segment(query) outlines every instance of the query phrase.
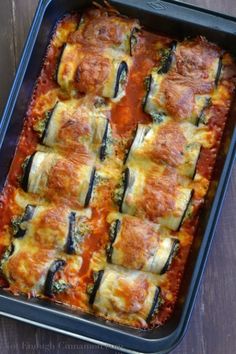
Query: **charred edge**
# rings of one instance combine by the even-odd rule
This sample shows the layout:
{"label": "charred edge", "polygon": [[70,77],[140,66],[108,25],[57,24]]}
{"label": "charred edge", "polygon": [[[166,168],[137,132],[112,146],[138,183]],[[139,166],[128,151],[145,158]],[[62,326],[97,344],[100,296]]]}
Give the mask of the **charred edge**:
{"label": "charred edge", "polygon": [[148,100],[148,99],[151,89],[153,81],[152,75],[150,74],[148,78],[147,76],[147,89],[146,87],[147,92],[145,97],[144,99],[143,106],[143,110],[145,113],[149,113],[147,112],[146,111],[146,107]]}
{"label": "charred edge", "polygon": [[183,222],[189,206],[193,196],[194,192],[193,190],[192,190],[188,201],[186,205],[186,207],[181,218],[179,225],[176,231],[179,231],[181,227]]}
{"label": "charred edge", "polygon": [[120,79],[124,71],[126,72],[126,77],[128,73],[128,66],[126,62],[124,61],[122,61],[119,66],[117,73],[116,81],[115,86],[114,94],[113,98],[116,98],[118,94],[120,86]]}
{"label": "charred edge", "polygon": [[109,127],[109,120],[107,120],[107,122],[104,134],[102,141],[102,142],[100,150],[100,160],[103,161],[104,161],[106,156],[107,142]]}
{"label": "charred edge", "polygon": [[21,184],[24,191],[27,192],[28,192],[28,185],[29,177],[31,169],[36,152],[32,154],[29,159],[27,163],[25,168],[24,173]]}
{"label": "charred edge", "polygon": [[58,84],[58,77],[59,69],[62,57],[67,44],[68,43],[64,43],[61,49],[60,55],[58,57],[56,67],[54,78],[54,79]]}
{"label": "charred edge", "polygon": [[93,170],[91,176],[88,190],[85,200],[84,206],[85,208],[88,207],[89,204],[91,199],[94,185],[96,172],[96,168],[93,168]]}
{"label": "charred edge", "polygon": [[93,305],[93,304],[95,300],[96,294],[101,282],[104,272],[104,270],[100,270],[98,273],[97,278],[94,284],[92,292],[89,298],[89,304],[92,305]]}
{"label": "charred edge", "polygon": [[122,209],[125,196],[127,188],[128,188],[130,176],[130,172],[129,168],[126,168],[124,174],[124,189],[123,194],[120,205],[119,210],[119,212],[122,212]]}
{"label": "charred edge", "polygon": [[106,250],[107,260],[110,264],[112,261],[113,245],[119,232],[121,226],[121,222],[118,218],[114,223],[116,224],[112,225],[111,225],[109,234],[110,242]]}
{"label": "charred edge", "polygon": [[124,161],[124,165],[127,163],[129,156],[132,150],[133,145],[137,134],[138,128],[138,124],[135,130],[134,137],[131,145],[125,157]]}
{"label": "charred edge", "polygon": [[200,122],[202,122],[202,119],[207,108],[209,108],[211,106],[212,102],[211,98],[207,98],[209,99],[206,99],[206,102],[203,108],[202,109],[200,114],[197,119],[196,126],[199,126]]}
{"label": "charred edge", "polygon": [[58,101],[53,108],[46,113],[47,114],[45,128],[42,135],[41,142],[44,143],[44,140],[47,134],[47,132],[51,119],[56,108],[58,104]]}
{"label": "charred edge", "polygon": [[223,65],[223,61],[222,63],[223,58],[222,55],[219,59],[219,61],[216,75],[215,80],[215,87],[217,87],[220,79],[222,69]]}
{"label": "charred edge", "polygon": [[75,234],[75,230],[76,214],[75,212],[71,212],[69,216],[69,224],[68,235],[66,247],[66,252],[69,254],[75,254],[76,250],[75,249],[74,238]]}
{"label": "charred edge", "polygon": [[130,56],[134,56],[133,55],[134,42],[135,42],[135,46],[136,46],[137,40],[137,35],[136,37],[137,33],[141,32],[140,31],[139,28],[135,27],[134,27],[131,32],[129,43],[130,47]]}
{"label": "charred edge", "polygon": [[165,265],[164,266],[160,273],[160,275],[161,275],[167,272],[169,269],[172,263],[172,262],[178,251],[180,246],[179,240],[174,240],[173,243],[171,250]]}
{"label": "charred edge", "polygon": [[[32,205],[27,205],[25,209],[25,211],[23,217],[21,221],[21,223],[26,222],[32,219],[33,216],[35,211],[36,206]],[[13,236],[16,238],[23,238],[26,232],[26,229],[21,229],[20,225],[18,232]]]}
{"label": "charred edge", "polygon": [[197,167],[199,159],[201,154],[202,148],[202,147],[201,145],[199,152],[198,157],[196,161],[194,172],[192,176],[192,180],[194,180],[195,177],[197,172]]}
{"label": "charred edge", "polygon": [[177,42],[175,41],[173,41],[170,46],[169,53],[168,55],[162,63],[162,65],[160,69],[158,70],[158,74],[166,74],[169,70],[171,66],[173,59],[174,52],[176,48],[177,44]]}
{"label": "charred edge", "polygon": [[61,260],[55,260],[50,267],[48,271],[46,281],[45,280],[44,294],[45,296],[52,297],[53,295],[53,291],[52,289],[54,277],[57,272],[63,267],[64,267],[66,263],[64,260],[60,259]]}
{"label": "charred edge", "polygon": [[154,297],[152,306],[148,315],[146,319],[147,324],[148,323],[150,322],[157,311],[160,305],[161,301],[161,292],[159,287],[156,287],[156,289]]}

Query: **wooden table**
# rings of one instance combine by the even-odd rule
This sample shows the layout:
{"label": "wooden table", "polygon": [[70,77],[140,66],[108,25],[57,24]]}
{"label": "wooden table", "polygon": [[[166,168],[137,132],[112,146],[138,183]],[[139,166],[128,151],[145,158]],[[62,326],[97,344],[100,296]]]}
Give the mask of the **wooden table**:
{"label": "wooden table", "polygon": [[[174,350],[172,354],[236,354],[236,274],[235,270],[236,260],[236,219],[235,215],[236,195],[236,169],[235,167],[227,194],[215,241],[212,248],[207,268],[187,334],[181,344]],[[0,113],[1,113],[7,98],[21,52],[38,0],[0,0],[0,41],[1,45],[0,64]],[[111,353],[116,354],[112,350],[87,343],[68,337],[2,317],[0,321],[0,353],[4,354],[33,353]],[[188,2],[210,9],[236,16],[236,5],[235,0],[189,0]]]}

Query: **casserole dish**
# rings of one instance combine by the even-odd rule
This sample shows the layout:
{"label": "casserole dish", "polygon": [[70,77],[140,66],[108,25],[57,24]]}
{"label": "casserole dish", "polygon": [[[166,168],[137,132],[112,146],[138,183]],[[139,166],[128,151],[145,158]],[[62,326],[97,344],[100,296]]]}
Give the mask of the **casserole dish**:
{"label": "casserole dish", "polygon": [[[70,322],[70,326],[66,320],[62,320],[64,325],[72,329],[73,321],[75,325],[78,325],[80,321],[84,323],[83,329],[76,329],[81,333],[91,337],[91,333],[90,330],[101,324],[99,336],[104,339],[109,336],[110,329],[115,334],[114,343],[119,344],[125,341],[126,344],[129,349],[139,350],[146,351],[156,351],[160,349],[166,349],[165,344],[169,341],[168,346],[172,346],[175,342],[174,333],[176,336],[182,327],[177,326],[178,320],[178,305],[174,317],[176,322],[170,320],[167,325],[149,332],[143,332],[139,333],[135,331],[110,324],[105,326],[100,320],[92,320],[93,322],[89,324],[89,316],[82,315],[78,318],[72,316],[72,311],[70,317],[67,316],[69,312],[65,309],[65,313],[61,313],[61,307],[57,307],[48,303],[44,309],[41,308],[41,315],[45,314],[45,322],[50,321],[46,314],[50,308],[51,312],[51,323],[54,327],[56,324],[53,320],[53,314],[59,318],[64,316]],[[9,107],[14,108],[13,102],[17,98],[18,104],[21,102],[21,112],[17,106],[17,102],[12,117],[5,140],[4,141],[1,154],[2,153],[5,170],[5,174],[2,180],[2,184],[4,183],[4,179],[9,166],[10,158],[14,151],[17,135],[22,128],[13,123],[20,117],[23,119],[29,97],[31,93],[34,82],[39,72],[40,64],[38,60],[39,55],[38,51],[42,48],[42,55],[39,60],[42,60],[47,42],[43,43],[45,38],[41,38],[34,48],[33,56],[37,52],[37,60],[32,61],[28,58],[25,51],[24,58],[26,59],[25,63],[21,62],[20,70],[22,70],[21,75],[25,74],[23,81],[23,76],[19,77],[19,71],[13,90],[9,103],[6,109],[2,124],[3,134],[9,122],[10,113],[8,109]],[[183,31],[194,34],[200,33],[207,35],[208,39],[216,41],[216,36],[219,40],[219,44],[222,44],[225,35],[228,31],[228,38],[230,38],[230,26],[226,27],[231,23],[232,27],[231,30],[233,33],[235,24],[230,19],[222,21],[222,26],[227,32],[221,31],[222,37],[218,34],[219,28],[208,33],[203,22],[202,27],[195,28],[193,31],[194,25],[191,26],[191,30],[188,28],[187,23],[183,23]],[[221,178],[218,191],[215,197],[214,204],[216,207],[222,196],[220,192],[227,182],[226,174],[223,173],[228,172],[232,164],[235,141],[235,136],[233,136],[231,143],[229,152],[227,156],[226,163]],[[55,19],[49,17],[55,15],[59,16],[63,14],[63,12],[73,10],[73,2],[70,2],[71,8],[67,7],[59,10],[59,5],[55,10],[51,1],[48,5],[47,10],[42,3],[38,10],[38,16],[36,19],[40,20],[40,9],[41,11],[41,17],[45,10],[47,15],[47,23],[55,23]],[[202,252],[207,252],[208,248],[207,247],[212,235],[211,233],[205,233],[198,260],[199,267],[196,266],[193,275],[200,277],[202,269],[200,259],[203,263],[205,259]],[[16,306],[20,304],[22,311],[24,311],[24,306],[31,308],[32,312],[28,311],[26,317],[31,316],[27,319],[32,321],[34,316],[33,314],[36,308],[36,303],[38,307],[37,311],[39,311],[39,306],[41,302],[33,300],[30,302],[26,302],[22,299],[18,298],[14,302]],[[209,221],[209,222],[213,222],[207,226],[206,231],[211,231],[215,223],[217,214],[215,209],[213,208]],[[121,11],[135,17],[137,16],[131,3],[128,7],[124,6],[119,7]],[[143,10],[146,15],[146,19],[153,17],[153,20],[157,19],[154,13],[151,14],[147,7],[141,3],[138,3],[139,9]],[[191,258],[191,264],[187,268],[191,276],[191,272],[194,266],[194,262],[196,258],[198,250],[193,246],[193,252]],[[166,8],[164,3],[155,2],[151,2],[148,6],[165,10]],[[179,307],[179,315],[184,316],[186,307],[191,297],[187,297],[186,299],[184,308]],[[12,301],[13,297],[3,294],[2,299],[3,308],[8,308],[4,305],[4,301]],[[174,5],[168,5],[168,15],[171,19],[171,12],[179,8]],[[162,30],[168,32],[165,28],[164,23],[167,19],[161,23],[162,15],[159,19],[159,25],[162,25]],[[228,139],[232,134],[232,127],[229,127],[227,134]],[[186,285],[186,291],[190,281],[185,273]],[[48,33],[43,26],[45,26],[45,22],[43,22],[42,26],[42,32],[50,34]],[[202,225],[203,229],[199,235],[198,241],[203,234],[204,228],[206,225]],[[173,28],[175,23],[177,24],[178,20],[172,19]],[[194,13],[193,9],[187,9],[191,11],[185,15]],[[25,64],[29,64],[26,73],[24,72],[26,68]],[[35,28],[37,21],[34,22],[33,31]],[[190,284],[196,286],[196,278],[194,283]],[[195,290],[190,295],[195,296]],[[220,171],[220,161],[218,158],[219,169]],[[225,161],[223,155],[221,163]],[[187,316],[180,318],[187,320]],[[145,24],[145,15],[142,22]],[[31,47],[28,54],[30,55],[32,49]],[[35,35],[32,30],[31,37]],[[14,94],[18,93],[18,99]],[[230,50],[229,42],[227,49]],[[210,14],[208,20],[212,19]],[[29,71],[30,67],[34,71]],[[225,151],[227,147],[225,149],[221,149],[221,151]],[[23,83],[21,87],[17,86]],[[59,314],[56,310],[60,311],[60,316]],[[175,34],[170,32],[167,34]],[[23,108],[22,102],[24,102],[24,106]],[[40,315],[36,315],[38,319]],[[64,326],[63,330],[67,330]],[[8,139],[10,139],[11,144],[10,144]],[[140,345],[142,341],[143,346]],[[220,23],[218,23],[218,24],[220,28]],[[215,31],[215,37],[213,36]],[[209,204],[211,201],[209,198]],[[181,322],[178,324],[181,326]],[[44,324],[48,326],[48,323]],[[167,337],[169,333],[169,339]],[[160,335],[162,338],[158,338]],[[15,315],[17,310],[15,310]],[[184,10],[182,14],[184,14]],[[233,123],[232,119],[231,123]]]}

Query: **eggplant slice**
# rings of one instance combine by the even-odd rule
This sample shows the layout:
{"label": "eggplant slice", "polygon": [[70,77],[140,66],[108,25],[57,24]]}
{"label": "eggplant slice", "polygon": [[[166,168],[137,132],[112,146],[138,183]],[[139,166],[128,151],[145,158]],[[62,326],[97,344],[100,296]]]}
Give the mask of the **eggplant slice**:
{"label": "eggplant slice", "polygon": [[103,161],[105,160],[107,152],[107,144],[109,132],[110,124],[108,119],[107,122],[104,134],[102,141],[101,147],[100,150],[100,160]]}
{"label": "eggplant slice", "polygon": [[18,228],[18,230],[14,235],[15,238],[22,238],[24,237],[27,230],[27,228],[26,227],[22,228],[22,224],[27,222],[32,219],[33,216],[35,211],[36,206],[32,205],[27,205],[25,209],[25,211],[23,216],[20,221]]}
{"label": "eggplant slice", "polygon": [[92,195],[95,182],[96,174],[96,168],[93,168],[93,170],[91,176],[88,190],[85,200],[84,207],[87,208],[90,202]]}
{"label": "eggplant slice", "polygon": [[205,102],[204,106],[203,106],[201,111],[198,117],[197,118],[196,122],[196,126],[199,126],[200,123],[205,124],[207,123],[205,119],[205,113],[207,109],[211,106],[212,102],[211,97],[207,97]]}
{"label": "eggplant slice", "polygon": [[175,50],[177,46],[177,41],[173,41],[168,49],[164,50],[164,53],[161,59],[161,65],[159,69],[158,70],[158,74],[165,74],[170,70],[173,60]]}
{"label": "eggplant slice", "polygon": [[96,294],[98,290],[104,274],[104,270],[101,270],[96,273],[94,273],[95,282],[94,282],[92,290],[90,295],[89,296],[89,304],[92,305],[93,305],[95,300]]}
{"label": "eggplant slice", "polygon": [[223,61],[222,63],[223,58],[223,54],[219,59],[218,67],[217,70],[215,80],[215,87],[217,87],[219,82],[223,66]]}
{"label": "eggplant slice", "polygon": [[34,158],[37,152],[35,152],[25,161],[25,165],[23,169],[23,177],[21,183],[22,187],[25,192],[28,192],[28,187],[29,177],[30,173]]}
{"label": "eggplant slice", "polygon": [[11,243],[6,249],[2,256],[0,260],[0,270],[2,273],[2,269],[4,265],[12,255],[14,253],[15,247],[13,243]]}
{"label": "eggplant slice", "polygon": [[176,258],[175,257],[179,250],[180,244],[179,240],[175,239],[173,242],[172,247],[167,260],[163,268],[160,273],[160,275],[164,274],[165,273],[169,270],[174,258]]}
{"label": "eggplant slice", "polygon": [[121,227],[121,220],[118,219],[113,222],[112,223],[109,230],[109,236],[110,242],[107,247],[106,249],[107,261],[112,264],[113,243],[114,243],[119,232]]}
{"label": "eggplant slice", "polygon": [[67,241],[66,248],[66,252],[69,254],[74,254],[76,253],[75,244],[75,234],[76,218],[76,214],[75,212],[71,212],[69,216],[69,227]]}
{"label": "eggplant slice", "polygon": [[43,132],[41,140],[43,144],[48,145],[45,143],[45,139],[48,133],[48,129],[49,129],[50,122],[56,109],[59,102],[57,102],[53,108],[51,109],[53,110],[51,110],[46,113],[46,117],[45,120],[46,118],[45,128]]}
{"label": "eggplant slice", "polygon": [[66,43],[64,43],[61,49],[61,51],[58,57],[56,66],[55,75],[55,80],[58,84],[58,75],[60,64],[64,51],[66,47]]}
{"label": "eggplant slice", "polygon": [[123,179],[123,194],[120,202],[119,211],[122,212],[123,212],[123,203],[125,198],[126,192],[130,182],[130,172],[129,168],[126,168],[124,172]]}
{"label": "eggplant slice", "polygon": [[44,290],[44,295],[50,297],[54,296],[53,295],[53,284],[54,278],[56,273],[62,269],[66,264],[65,260],[59,259],[57,260],[55,260],[51,265],[48,271],[45,283]]}
{"label": "eggplant slice", "polygon": [[113,98],[117,98],[123,90],[127,79],[128,71],[128,66],[126,62],[124,61],[122,61],[119,66],[117,73],[115,85],[114,94]]}
{"label": "eggplant slice", "polygon": [[155,295],[154,297],[152,306],[150,311],[146,319],[146,322],[149,323],[150,323],[153,318],[159,309],[160,306],[162,301],[161,298],[161,292],[160,287],[157,286],[156,289]]}

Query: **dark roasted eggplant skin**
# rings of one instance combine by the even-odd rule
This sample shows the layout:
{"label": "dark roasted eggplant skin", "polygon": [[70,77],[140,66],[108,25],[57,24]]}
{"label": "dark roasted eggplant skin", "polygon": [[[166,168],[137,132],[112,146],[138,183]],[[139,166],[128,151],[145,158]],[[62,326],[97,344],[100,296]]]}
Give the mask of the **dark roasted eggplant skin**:
{"label": "dark roasted eggplant skin", "polygon": [[165,74],[169,71],[172,64],[174,54],[175,48],[176,50],[177,42],[175,41],[173,41],[170,46],[168,55],[163,57],[161,61],[161,66],[158,71],[158,74]]}
{"label": "dark roasted eggplant skin", "polygon": [[125,197],[126,191],[128,187],[130,178],[130,172],[129,168],[126,168],[124,172],[124,189],[123,194],[119,208],[119,212],[122,212],[123,206],[123,202]]}
{"label": "dark roasted eggplant skin", "polygon": [[189,206],[193,197],[194,192],[192,189],[189,200],[187,204],[181,219],[178,227],[176,231],[178,232],[180,229],[182,225],[186,214]]}
{"label": "dark roasted eggplant skin", "polygon": [[45,117],[46,121],[45,128],[42,135],[41,142],[44,143],[44,140],[47,134],[47,132],[50,122],[51,119],[55,109],[56,109],[58,102],[57,102],[53,108],[46,113],[46,119]]}
{"label": "dark roasted eggplant skin", "polygon": [[96,280],[95,280],[92,291],[89,298],[89,304],[92,305],[93,305],[93,304],[95,300],[96,294],[101,282],[104,272],[104,270],[100,270],[97,274]]}
{"label": "dark roasted eggplant skin", "polygon": [[[26,222],[27,222],[32,219],[33,216],[35,211],[36,206],[32,205],[27,205],[25,209],[25,211],[21,221],[21,223]],[[26,232],[26,229],[21,229],[21,225],[19,225],[19,228],[16,234],[14,234],[14,237],[17,238],[23,238]]]}
{"label": "dark roasted eggplant skin", "polygon": [[96,173],[96,168],[94,168],[91,175],[88,191],[86,196],[84,206],[85,208],[88,207],[89,204],[91,199],[94,185],[95,181]]}
{"label": "dark roasted eggplant skin", "polygon": [[171,251],[165,265],[164,266],[160,273],[160,275],[161,275],[167,272],[169,269],[171,265],[174,258],[179,250],[180,244],[179,240],[175,239],[177,240],[174,240]]}
{"label": "dark roasted eggplant skin", "polygon": [[11,243],[6,249],[3,254],[0,260],[0,270],[2,273],[2,268],[6,261],[11,257],[14,252],[15,248],[13,243]]}
{"label": "dark roasted eggplant skin", "polygon": [[57,260],[55,260],[51,265],[48,271],[45,283],[44,290],[44,295],[50,297],[54,296],[53,295],[53,289],[52,291],[53,286],[53,282],[55,275],[60,269],[64,267],[66,263],[65,260],[59,259]]}
{"label": "dark roasted eggplant skin", "polygon": [[102,141],[102,142],[100,150],[100,160],[103,161],[105,160],[107,147],[107,142],[109,127],[109,122],[107,119],[107,122],[104,134]]}
{"label": "dark roasted eggplant skin", "polygon": [[221,73],[223,67],[222,56],[219,58],[219,62],[216,75],[215,80],[215,87],[217,87],[220,79]]}
{"label": "dark roasted eggplant skin", "polygon": [[143,102],[143,111],[147,113],[146,110],[146,106],[148,99],[148,97],[150,93],[153,81],[152,75],[150,75],[145,79],[146,89],[146,95]]}
{"label": "dark roasted eggplant skin", "polygon": [[212,102],[211,98],[207,98],[209,99],[206,99],[206,102],[204,106],[201,111],[200,115],[198,117],[196,122],[196,126],[197,126],[202,122],[203,124],[204,119],[203,119],[206,109],[210,107],[212,103]]}
{"label": "dark roasted eggplant skin", "polygon": [[154,294],[153,302],[152,306],[148,315],[146,319],[146,322],[149,323],[150,323],[150,322],[159,308],[161,303],[161,292],[160,287],[156,287],[155,296]]}
{"label": "dark roasted eggplant skin", "polygon": [[71,212],[69,216],[69,225],[67,241],[66,248],[66,252],[69,254],[74,254],[76,253],[75,246],[75,230],[76,218],[76,214],[75,212]]}
{"label": "dark roasted eggplant skin", "polygon": [[28,160],[24,170],[23,177],[21,183],[23,189],[26,193],[28,190],[28,184],[29,176],[31,169],[34,157],[36,153],[36,152],[30,156],[29,160]]}
{"label": "dark roasted eggplant skin", "polygon": [[54,78],[57,83],[58,83],[58,73],[61,61],[64,51],[66,47],[66,43],[64,43],[61,49],[61,51],[58,57],[56,67]]}
{"label": "dark roasted eggplant skin", "polygon": [[[136,35],[140,32],[140,29],[136,27],[134,28],[133,28],[131,32],[129,44],[130,44],[130,56],[133,56],[133,49],[134,47],[137,43],[137,39],[138,40]],[[134,41],[135,43],[135,44],[134,46]]]}
{"label": "dark roasted eggplant skin", "polygon": [[121,227],[121,220],[117,219],[112,223],[110,227],[109,234],[110,243],[108,244],[106,250],[107,260],[110,264],[112,262],[113,244],[114,243],[119,232]]}
{"label": "dark roasted eggplant skin", "polygon": [[120,79],[124,71],[125,71],[126,75],[128,75],[128,66],[126,62],[124,61],[122,61],[119,66],[117,73],[115,87],[114,94],[113,98],[116,98],[118,94],[119,90],[120,83]]}
{"label": "dark roasted eggplant skin", "polygon": [[193,175],[192,176],[192,180],[194,180],[195,176],[196,176],[198,163],[200,157],[201,155],[202,147],[201,145],[200,149],[196,163]]}

